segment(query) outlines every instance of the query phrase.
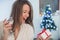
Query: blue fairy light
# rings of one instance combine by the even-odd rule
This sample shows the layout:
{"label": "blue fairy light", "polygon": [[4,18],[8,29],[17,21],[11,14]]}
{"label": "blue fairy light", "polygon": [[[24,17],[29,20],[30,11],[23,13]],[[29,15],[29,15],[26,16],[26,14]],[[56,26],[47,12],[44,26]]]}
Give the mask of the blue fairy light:
{"label": "blue fairy light", "polygon": [[47,23],[49,20],[46,20]]}
{"label": "blue fairy light", "polygon": [[48,9],[49,10],[51,10],[50,6]]}
{"label": "blue fairy light", "polygon": [[47,14],[47,18],[50,18],[50,15]]}
{"label": "blue fairy light", "polygon": [[51,24],[51,29],[53,27]]}
{"label": "blue fairy light", "polygon": [[49,11],[46,11],[46,13],[49,13]]}
{"label": "blue fairy light", "polygon": [[40,25],[43,26],[43,24]]}
{"label": "blue fairy light", "polygon": [[52,11],[48,10],[45,12],[50,15],[52,13],[50,12]]}
{"label": "blue fairy light", "polygon": [[48,21],[51,23],[53,23],[53,21],[51,20]]}
{"label": "blue fairy light", "polygon": [[48,26],[49,28],[49,25]]}
{"label": "blue fairy light", "polygon": [[50,7],[50,4],[47,4],[49,5],[45,5],[48,7]]}
{"label": "blue fairy light", "polygon": [[57,27],[54,26],[53,28],[55,29]]}
{"label": "blue fairy light", "polygon": [[41,21],[44,22],[45,22],[45,20]]}
{"label": "blue fairy light", "polygon": [[44,28],[44,26],[41,27]]}

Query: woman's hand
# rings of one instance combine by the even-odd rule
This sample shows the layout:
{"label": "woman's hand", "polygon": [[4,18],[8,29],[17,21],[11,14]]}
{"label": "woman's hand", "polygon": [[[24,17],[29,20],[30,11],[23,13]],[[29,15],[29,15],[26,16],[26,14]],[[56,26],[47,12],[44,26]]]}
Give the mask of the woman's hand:
{"label": "woman's hand", "polygon": [[6,19],[3,21],[4,26],[3,30],[4,28],[3,32],[4,30],[4,40],[7,39],[8,35],[9,34],[11,29],[12,29],[12,25],[10,24],[9,23]]}
{"label": "woman's hand", "polygon": [[[36,39],[39,40],[43,40],[41,36],[40,36]],[[49,40],[51,36],[50,36],[45,40]]]}

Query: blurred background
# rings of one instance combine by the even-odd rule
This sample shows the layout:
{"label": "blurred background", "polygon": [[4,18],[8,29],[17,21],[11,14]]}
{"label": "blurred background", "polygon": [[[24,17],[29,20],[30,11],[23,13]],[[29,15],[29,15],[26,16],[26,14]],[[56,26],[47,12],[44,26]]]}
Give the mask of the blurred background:
{"label": "blurred background", "polygon": [[[40,28],[41,21],[43,18],[42,18],[43,17],[43,14],[42,15],[40,14],[41,13],[41,10],[39,9],[44,8],[44,7],[47,3],[46,2],[48,2],[52,4],[52,8],[54,9],[52,10],[54,14],[54,15],[52,15],[53,20],[54,19],[54,21],[58,28],[58,30],[55,31],[51,31],[52,35],[51,37],[52,39],[57,40],[60,39],[60,31],[59,30],[60,29],[60,15],[59,15],[60,13],[57,12],[55,11],[59,11],[59,5],[60,5],[59,1],[60,2],[60,0],[58,1],[58,0],[48,0],[48,1],[46,0],[45,2],[44,0],[29,0],[31,3],[33,7],[33,24],[34,24],[35,34],[34,34],[34,38],[36,38],[38,33],[40,33],[42,29]],[[3,21],[5,18],[9,18],[12,9],[12,5],[14,3],[15,0],[0,0],[0,21]],[[42,13],[44,12],[42,11]],[[42,1],[40,2],[40,1]],[[44,4],[44,3],[46,3]],[[56,4],[54,5],[54,4]],[[44,2],[43,1],[44,1]],[[43,10],[44,10],[44,9]]]}

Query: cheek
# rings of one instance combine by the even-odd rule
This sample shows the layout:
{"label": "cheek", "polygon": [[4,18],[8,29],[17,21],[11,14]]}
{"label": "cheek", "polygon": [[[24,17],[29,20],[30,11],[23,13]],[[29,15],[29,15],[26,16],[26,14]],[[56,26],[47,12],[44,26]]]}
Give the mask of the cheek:
{"label": "cheek", "polygon": [[22,15],[24,17],[22,18],[26,20],[29,16],[29,14],[25,13]]}
{"label": "cheek", "polygon": [[22,17],[25,18],[25,14],[23,14]]}
{"label": "cheek", "polygon": [[26,20],[26,15],[27,14],[23,13],[22,18]]}

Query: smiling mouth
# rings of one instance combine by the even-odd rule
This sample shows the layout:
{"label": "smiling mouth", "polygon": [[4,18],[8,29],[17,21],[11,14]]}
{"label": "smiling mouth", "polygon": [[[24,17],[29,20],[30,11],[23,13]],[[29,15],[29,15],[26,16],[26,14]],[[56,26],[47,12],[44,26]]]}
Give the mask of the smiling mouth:
{"label": "smiling mouth", "polygon": [[26,20],[28,18],[23,18],[23,20]]}

